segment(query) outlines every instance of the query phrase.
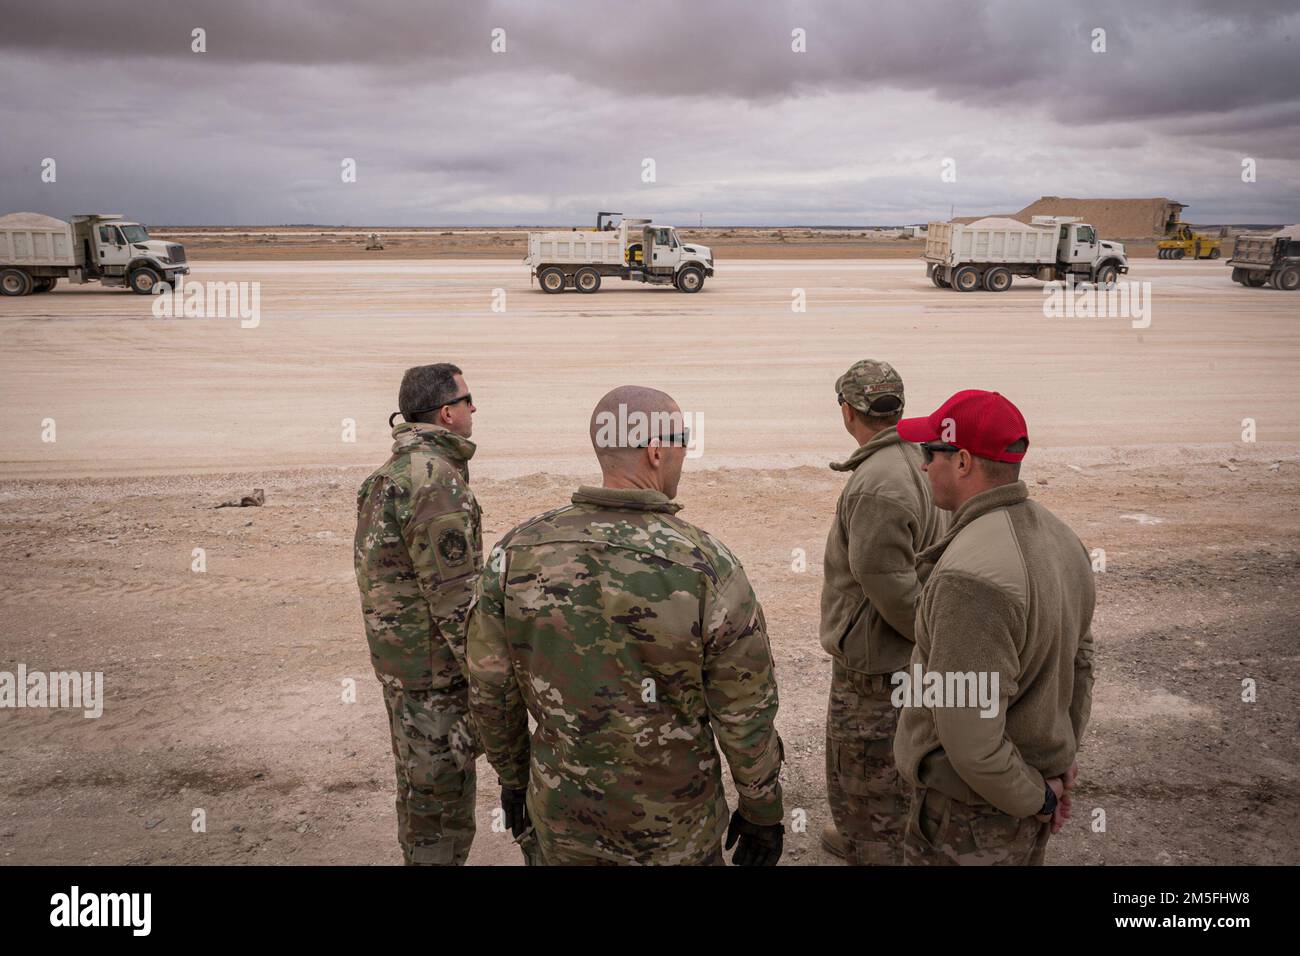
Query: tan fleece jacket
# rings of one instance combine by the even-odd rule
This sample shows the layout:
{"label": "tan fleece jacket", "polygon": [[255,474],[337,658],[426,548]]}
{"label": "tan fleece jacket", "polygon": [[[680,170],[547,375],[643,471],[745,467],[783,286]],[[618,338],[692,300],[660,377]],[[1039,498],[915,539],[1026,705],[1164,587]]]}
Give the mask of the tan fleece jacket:
{"label": "tan fleece jacket", "polygon": [[1044,803],[1044,778],[1062,774],[1072,763],[1088,722],[1091,704],[1093,643],[1090,628],[1095,602],[1095,587],[1088,552],[1071,530],[1045,508],[1031,500],[1023,481],[982,492],[957,509],[947,536],[917,557],[924,585],[918,607],[913,662],[928,672],[998,673],[1000,700],[995,717],[981,717],[979,707],[904,706],[895,737],[896,762],[903,777],[915,786],[933,788],[959,801],[989,804],[1018,818],[1035,814]]}
{"label": "tan fleece jacket", "polygon": [[928,481],[920,469],[922,455],[917,445],[903,441],[892,426],[876,434],[843,463],[830,465],[832,469],[852,472],[839,499],[825,549],[820,632],[821,646],[850,670],[871,674],[887,674],[906,666],[912,651],[915,606],[921,590],[914,565],[917,553],[935,542],[946,530],[948,515],[933,506]]}

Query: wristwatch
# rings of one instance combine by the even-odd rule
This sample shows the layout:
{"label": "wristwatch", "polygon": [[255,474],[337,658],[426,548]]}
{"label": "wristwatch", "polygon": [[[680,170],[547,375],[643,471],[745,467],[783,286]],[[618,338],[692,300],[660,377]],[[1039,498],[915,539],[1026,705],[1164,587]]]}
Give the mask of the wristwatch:
{"label": "wristwatch", "polygon": [[1058,801],[1056,793],[1049,785],[1045,783],[1045,801],[1042,808],[1039,810],[1037,815],[1042,816],[1051,815],[1057,807]]}

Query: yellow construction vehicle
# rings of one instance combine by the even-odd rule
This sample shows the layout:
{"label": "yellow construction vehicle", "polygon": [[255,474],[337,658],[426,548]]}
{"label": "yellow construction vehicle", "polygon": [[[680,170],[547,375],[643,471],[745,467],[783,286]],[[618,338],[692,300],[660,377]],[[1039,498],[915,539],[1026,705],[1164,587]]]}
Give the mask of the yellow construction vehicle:
{"label": "yellow construction vehicle", "polygon": [[1185,207],[1181,204],[1171,204],[1171,211],[1165,226],[1165,238],[1158,241],[1157,246],[1159,259],[1181,259],[1185,258],[1206,259],[1217,259],[1221,257],[1222,230],[1219,237],[1194,232],[1191,226],[1181,221],[1181,210]]}

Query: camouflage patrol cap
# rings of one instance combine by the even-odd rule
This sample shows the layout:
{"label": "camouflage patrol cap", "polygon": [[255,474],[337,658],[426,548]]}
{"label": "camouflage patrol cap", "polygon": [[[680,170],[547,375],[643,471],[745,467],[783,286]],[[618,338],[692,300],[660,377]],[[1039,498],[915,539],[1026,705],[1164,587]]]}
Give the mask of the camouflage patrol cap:
{"label": "camouflage patrol cap", "polygon": [[904,390],[901,378],[891,365],[883,361],[869,360],[860,360],[836,380],[835,389],[844,402],[864,414],[874,417],[890,417],[900,412],[904,406]]}

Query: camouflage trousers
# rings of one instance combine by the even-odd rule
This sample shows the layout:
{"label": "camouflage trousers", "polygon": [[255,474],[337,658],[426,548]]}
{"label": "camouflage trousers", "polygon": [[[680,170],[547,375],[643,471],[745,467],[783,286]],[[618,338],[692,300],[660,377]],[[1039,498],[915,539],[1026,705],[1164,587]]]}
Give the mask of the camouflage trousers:
{"label": "camouflage trousers", "polygon": [[904,846],[905,864],[911,866],[984,865],[1043,865],[1051,824],[1038,822],[1034,817],[1018,818],[1006,814],[989,805],[968,804],[954,800],[932,789],[913,789]]}
{"label": "camouflage trousers", "polygon": [[474,762],[477,746],[468,723],[467,687],[429,690],[405,690],[384,685],[384,698],[389,718],[396,769],[398,837],[406,865],[464,865],[475,834],[476,775]]}
{"label": "camouflage trousers", "polygon": [[889,701],[893,688],[887,675],[867,675],[850,670],[835,660],[827,719],[826,762],[827,793],[833,821],[843,840],[847,862],[854,865],[898,865],[903,862],[902,843],[907,814],[909,790],[896,771],[893,743],[899,710]]}

